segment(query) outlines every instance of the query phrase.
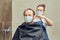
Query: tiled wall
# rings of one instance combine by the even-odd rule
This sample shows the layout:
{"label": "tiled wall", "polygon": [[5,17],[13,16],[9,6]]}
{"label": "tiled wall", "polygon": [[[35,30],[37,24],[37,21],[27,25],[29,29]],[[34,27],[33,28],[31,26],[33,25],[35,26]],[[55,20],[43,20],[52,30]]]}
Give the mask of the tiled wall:
{"label": "tiled wall", "polygon": [[[11,40],[11,35],[12,35],[11,29],[12,29],[12,0],[0,0],[0,40]],[[7,29],[10,28],[10,31],[7,32],[5,32],[5,29]],[[5,34],[6,33],[6,35]],[[6,36],[6,37],[5,37]]]}

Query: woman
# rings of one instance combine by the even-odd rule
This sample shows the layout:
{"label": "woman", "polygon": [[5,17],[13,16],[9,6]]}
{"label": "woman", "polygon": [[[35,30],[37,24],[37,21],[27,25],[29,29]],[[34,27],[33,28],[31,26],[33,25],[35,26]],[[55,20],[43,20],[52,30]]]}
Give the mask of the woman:
{"label": "woman", "polygon": [[44,4],[39,4],[36,8],[36,16],[35,14],[36,17],[34,21],[35,22],[40,21],[41,20],[43,24],[42,27],[45,33],[45,40],[49,40],[46,29],[46,26],[52,26],[53,24],[53,22],[48,18],[44,15],[46,5]]}

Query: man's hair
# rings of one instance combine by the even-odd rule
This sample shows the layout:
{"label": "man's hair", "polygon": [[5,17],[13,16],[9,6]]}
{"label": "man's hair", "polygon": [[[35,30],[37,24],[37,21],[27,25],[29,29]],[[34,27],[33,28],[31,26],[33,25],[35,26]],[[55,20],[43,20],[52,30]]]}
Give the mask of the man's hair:
{"label": "man's hair", "polygon": [[39,7],[43,7],[43,11],[45,11],[45,9],[46,5],[44,4],[40,4],[36,7],[38,8]]}
{"label": "man's hair", "polygon": [[24,15],[27,10],[31,10],[33,13],[33,15],[35,15],[35,11],[33,9],[29,8],[25,10],[24,11],[23,13]]}

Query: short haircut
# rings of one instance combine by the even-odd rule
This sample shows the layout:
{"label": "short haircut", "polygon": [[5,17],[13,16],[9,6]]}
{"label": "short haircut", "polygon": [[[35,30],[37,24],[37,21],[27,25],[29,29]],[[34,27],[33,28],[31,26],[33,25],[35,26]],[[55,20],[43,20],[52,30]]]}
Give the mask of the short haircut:
{"label": "short haircut", "polygon": [[38,8],[39,7],[43,7],[43,11],[45,11],[45,9],[46,5],[44,4],[40,4],[36,7]]}
{"label": "short haircut", "polygon": [[31,10],[33,13],[33,15],[35,15],[35,11],[33,9],[29,8],[25,10],[24,11],[23,13],[24,15],[27,10]]}

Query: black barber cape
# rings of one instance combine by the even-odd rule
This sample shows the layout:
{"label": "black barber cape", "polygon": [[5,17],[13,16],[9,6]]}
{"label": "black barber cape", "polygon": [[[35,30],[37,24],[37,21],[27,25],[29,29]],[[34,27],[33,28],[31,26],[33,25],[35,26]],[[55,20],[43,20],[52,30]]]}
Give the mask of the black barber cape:
{"label": "black barber cape", "polygon": [[35,22],[31,24],[25,23],[21,24],[23,25],[18,26],[18,27],[14,35],[12,40],[48,40],[48,37],[45,31],[47,30],[42,26],[42,22],[40,20],[39,22]]}

